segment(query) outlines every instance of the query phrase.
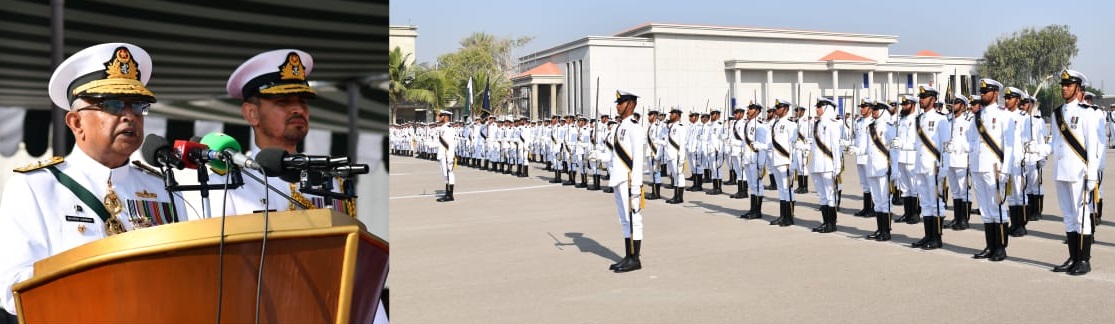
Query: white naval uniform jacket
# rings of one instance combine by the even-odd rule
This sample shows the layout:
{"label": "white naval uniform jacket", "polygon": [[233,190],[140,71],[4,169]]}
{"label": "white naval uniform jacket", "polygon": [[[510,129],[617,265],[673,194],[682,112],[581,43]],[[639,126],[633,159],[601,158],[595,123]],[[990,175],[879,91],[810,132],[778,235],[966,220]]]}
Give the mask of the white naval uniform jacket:
{"label": "white naval uniform jacket", "polygon": [[[1052,153],[1054,164],[1054,179],[1058,181],[1077,182],[1087,179],[1096,180],[1098,175],[1100,155],[1105,152],[1098,137],[1101,120],[1097,119],[1091,108],[1075,100],[1055,109],[1052,134]],[[1068,143],[1072,142],[1065,137],[1066,133],[1073,137],[1079,145],[1082,155]]]}
{"label": "white naval uniform jacket", "polygon": [[969,156],[970,147],[967,139],[967,135],[974,119],[973,113],[965,112],[959,117],[954,116],[950,124],[950,137],[949,141],[950,149],[946,154],[947,166],[954,168],[968,168],[969,164]]}
{"label": "white naval uniform jacket", "polygon": [[[742,155],[743,160],[747,163],[761,163],[766,161],[760,158],[768,148],[769,140],[765,125],[755,118],[745,120],[743,127],[745,129],[740,133],[743,138]],[[763,167],[756,165],[757,169]]]}
{"label": "white naval uniform jacket", "polygon": [[706,147],[705,152],[710,154],[714,152],[719,152],[723,146],[723,137],[724,126],[723,122],[719,120],[715,121],[711,121],[706,125],[705,138]]}
{"label": "white naval uniform jacket", "polygon": [[921,113],[916,119],[913,132],[916,139],[915,145],[916,159],[914,166],[914,173],[919,174],[934,174],[936,168],[942,168],[944,144],[949,140],[950,132],[950,126],[945,114],[935,111]]}
{"label": "white naval uniform jacket", "polygon": [[[974,173],[992,173],[997,168],[1001,174],[1006,174],[1010,170],[1005,169],[1004,165],[1008,166],[1014,164],[1013,157],[1013,145],[1011,145],[1013,128],[1012,117],[1008,116],[1009,112],[1003,109],[997,104],[992,104],[981,109],[972,120],[972,125],[968,131],[968,144],[971,149],[969,153],[970,165],[970,171]],[[1003,152],[1001,160],[998,152]]]}
{"label": "white naval uniform jacket", "polygon": [[870,135],[868,132],[868,125],[874,122],[874,118],[870,117],[865,117],[859,116],[854,124],[855,132],[852,141],[853,150],[855,154],[855,161],[857,165],[866,165],[868,158],[867,152],[869,151],[871,143],[870,142]]}
{"label": "white naval uniform jacket", "polygon": [[898,163],[907,164],[912,164],[916,161],[915,144],[917,140],[915,132],[917,115],[918,117],[921,113],[916,111],[905,116],[899,117],[896,127],[896,133],[897,157],[893,157]]}
{"label": "white naval uniform jacket", "polygon": [[452,162],[456,155],[457,139],[455,129],[447,123],[438,127],[437,138],[438,143],[437,158],[440,160],[446,160]]}
{"label": "white naval uniform jacket", "polygon": [[683,121],[679,119],[677,122],[670,123],[667,127],[667,133],[665,149],[666,153],[670,160],[675,161],[686,158],[685,154],[687,145],[688,145],[689,133],[688,125]]}
{"label": "white naval uniform jacket", "polygon": [[794,154],[794,143],[797,139],[797,123],[786,118],[779,118],[774,121],[771,127],[771,158],[774,166],[791,165],[791,158]]}
{"label": "white naval uniform jacket", "polygon": [[814,122],[809,133],[813,135],[811,150],[810,155],[811,157],[808,169],[810,173],[827,173],[839,171],[841,167],[843,155],[842,156],[843,148],[841,144],[843,126],[841,122],[831,118],[821,117],[818,121]]}
{"label": "white naval uniform jacket", "polygon": [[892,141],[895,136],[896,132],[888,117],[888,113],[884,112],[880,117],[875,119],[868,127],[866,133],[867,137],[867,151],[866,149],[867,163],[864,168],[868,177],[880,177],[887,176],[891,162],[894,157],[889,155],[891,152],[887,146]]}
{"label": "white naval uniform jacket", "polygon": [[[1032,167],[1038,162],[1043,159],[1049,154],[1046,144],[1045,139],[1049,134],[1043,119],[1040,115],[1025,116],[1019,128],[1021,133],[1023,148],[1031,142],[1035,143],[1035,152],[1024,153],[1025,162],[1028,167]],[[1046,147],[1046,149],[1039,149],[1039,147]]]}
{"label": "white naval uniform jacket", "polygon": [[[643,177],[645,153],[644,149],[646,142],[645,131],[630,115],[619,122],[610,141],[614,146],[610,167],[611,174],[608,185],[612,187],[627,186],[630,179],[630,183],[632,197],[640,193]],[[616,188],[621,191],[624,188]]]}
{"label": "white naval uniform jacket", "polygon": [[[0,305],[11,313],[15,312],[11,286],[33,276],[33,263],[81,245],[106,237],[104,223],[94,210],[63,184],[45,167],[24,173],[16,173],[7,181],[0,203],[0,285]],[[180,194],[176,194],[174,204],[170,204],[170,195],[165,189],[162,178],[145,172],[130,163],[116,168],[109,168],[94,160],[76,146],[63,163],[53,166],[58,170],[71,178],[91,193],[100,203],[107,194],[109,179],[123,209],[116,217],[128,231],[136,230],[131,218],[144,218],[152,226],[187,220],[186,208]]]}
{"label": "white naval uniform jacket", "polygon": [[729,148],[726,152],[734,156],[743,156],[745,150],[750,151],[752,149],[747,147],[744,137],[747,132],[747,124],[749,120],[743,118],[733,121],[731,127],[728,132],[728,136],[727,147]]}

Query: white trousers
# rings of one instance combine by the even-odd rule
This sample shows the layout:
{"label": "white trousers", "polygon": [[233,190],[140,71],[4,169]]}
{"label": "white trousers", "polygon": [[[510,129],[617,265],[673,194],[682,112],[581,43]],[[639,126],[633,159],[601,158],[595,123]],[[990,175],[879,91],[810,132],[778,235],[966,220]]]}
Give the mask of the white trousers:
{"label": "white trousers", "polygon": [[815,190],[819,198],[819,205],[836,207],[835,185],[832,172],[816,172],[811,174],[815,186]]}
{"label": "white trousers", "polygon": [[673,184],[676,186],[684,187],[685,185],[684,165],[684,161],[681,156],[676,156],[667,154],[667,168]]}
{"label": "white trousers", "polygon": [[[633,189],[638,191],[639,195],[630,195],[628,181],[624,181],[613,187],[618,216],[623,232],[624,238],[630,238],[634,240],[643,240],[643,222],[640,208],[641,190],[638,186]],[[634,209],[630,208],[634,205]]]}
{"label": "white trousers", "polygon": [[1088,203],[1082,204],[1083,189],[1084,181],[1066,182],[1068,181],[1056,181],[1056,188],[1058,197],[1058,202],[1061,208],[1063,218],[1066,232],[1075,232],[1085,235],[1093,235],[1095,220],[1092,214],[1094,207],[1090,194],[1088,198]]}
{"label": "white trousers", "polygon": [[443,177],[447,184],[455,185],[455,171],[454,173],[455,164],[452,157],[444,157],[439,160],[439,164]]}
{"label": "white trousers", "polygon": [[968,181],[968,168],[949,167],[948,178],[949,184],[952,196],[955,199],[960,199],[963,201],[967,202],[971,201],[971,190]]}
{"label": "white trousers", "polygon": [[789,169],[789,165],[780,165],[782,166],[777,166],[772,170],[775,180],[776,184],[779,194],[779,201],[792,201],[791,196],[791,192],[788,186],[791,179],[792,175],[788,174]]}
{"label": "white trousers", "polygon": [[996,179],[994,173],[987,172],[972,173],[973,192],[980,207],[981,217],[984,223],[1008,223],[1009,219],[1003,210],[1007,207],[1006,204],[1000,205],[998,200],[1003,191],[1004,184],[1000,183],[997,191],[996,188]]}
{"label": "white trousers", "polygon": [[859,181],[862,187],[863,192],[871,192],[870,182],[866,172],[866,164],[856,164],[857,173],[858,175]]}
{"label": "white trousers", "polygon": [[919,202],[921,209],[921,217],[943,217],[945,208],[939,194],[939,186],[941,182],[936,177],[945,175],[936,175],[933,173],[921,173],[914,176],[918,179],[914,182],[921,184],[916,188],[918,191]]}
{"label": "white trousers", "polygon": [[886,176],[882,176],[878,177],[869,177],[870,191],[872,198],[875,212],[891,213],[891,209],[889,189],[889,184]]}

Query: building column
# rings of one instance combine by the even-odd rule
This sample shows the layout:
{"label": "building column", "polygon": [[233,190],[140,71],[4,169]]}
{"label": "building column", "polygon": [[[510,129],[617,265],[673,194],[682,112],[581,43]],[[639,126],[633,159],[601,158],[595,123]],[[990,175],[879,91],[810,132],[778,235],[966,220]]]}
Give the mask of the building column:
{"label": "building column", "polygon": [[530,101],[531,101],[529,110],[530,116],[527,118],[533,119],[537,118],[538,114],[539,107],[538,92],[539,94],[538,88],[539,90],[538,84],[531,84]]}
{"label": "building column", "polygon": [[774,103],[770,100],[771,98],[772,92],[771,88],[773,83],[773,70],[767,70],[767,75],[766,86],[764,90],[764,96],[763,100],[762,105],[766,106],[771,105]]}
{"label": "building column", "polygon": [[868,85],[866,89],[867,93],[868,94],[861,94],[860,98],[869,97],[873,97],[876,95],[872,94],[871,95],[871,90],[874,84],[874,71],[868,71]]}
{"label": "building column", "polygon": [[839,108],[839,100],[841,100],[838,95],[838,91],[839,87],[838,83],[839,79],[839,71],[834,69],[832,72],[833,91],[832,100],[837,103],[837,104]]}
{"label": "building column", "polygon": [[886,85],[884,93],[882,94],[883,98],[876,98],[876,100],[880,100],[887,101],[892,94],[891,92],[890,92],[894,84],[893,81],[894,72],[888,72],[887,75],[887,85]]}
{"label": "building column", "polygon": [[[557,99],[556,97],[558,84],[551,84],[549,85],[550,89],[550,114],[553,115],[555,111],[557,104]],[[542,116],[538,116],[539,118]],[[551,116],[547,116],[547,118],[549,117]]]}
{"label": "building column", "polygon": [[[733,81],[731,85],[731,98],[735,98],[737,102],[737,106],[740,103],[738,103],[741,99],[738,90],[738,86],[741,80],[741,69],[733,69]],[[738,107],[729,107],[729,109],[724,110],[733,110]]]}
{"label": "building column", "polygon": [[[797,73],[797,104],[802,106],[804,102],[811,100],[810,98],[802,98],[802,90],[804,78],[803,74],[803,70],[798,70]],[[808,108],[806,113],[810,113]]]}
{"label": "building column", "polygon": [[563,109],[559,111],[555,109],[555,115],[562,116],[566,115],[572,102],[571,92],[570,89],[572,89],[572,75],[573,71],[571,62],[566,62],[566,69],[565,82],[563,85],[564,89],[563,96],[565,101],[563,105]]}

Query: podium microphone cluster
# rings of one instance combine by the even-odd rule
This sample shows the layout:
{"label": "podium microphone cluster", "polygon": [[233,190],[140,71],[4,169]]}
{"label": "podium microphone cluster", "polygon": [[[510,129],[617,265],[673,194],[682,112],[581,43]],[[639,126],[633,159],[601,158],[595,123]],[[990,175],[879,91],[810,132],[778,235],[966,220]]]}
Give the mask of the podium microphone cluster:
{"label": "podium microphone cluster", "polygon": [[147,163],[160,168],[166,166],[181,170],[182,168],[197,169],[207,163],[217,171],[225,171],[229,168],[225,161],[226,156],[235,165],[242,168],[262,170],[260,165],[242,153],[239,143],[233,137],[220,133],[211,133],[201,137],[195,137],[190,140],[175,140],[172,146],[164,137],[154,134],[147,135],[141,148],[142,155]]}

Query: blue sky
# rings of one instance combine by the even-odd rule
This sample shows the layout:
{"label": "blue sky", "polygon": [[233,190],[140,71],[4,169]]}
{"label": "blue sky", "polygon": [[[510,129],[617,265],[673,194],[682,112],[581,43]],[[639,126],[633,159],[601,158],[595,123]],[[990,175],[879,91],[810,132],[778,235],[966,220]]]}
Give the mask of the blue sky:
{"label": "blue sky", "polygon": [[[857,33],[895,35],[899,37],[891,49],[891,54],[911,54],[927,48],[946,56],[980,57],[989,44],[997,38],[1029,26],[1038,27],[1054,24],[1066,24],[1078,38],[1079,53],[1073,60],[1072,67],[1088,75],[1095,87],[1103,87],[1106,93],[1115,95],[1115,18],[1100,15],[1115,13],[1115,1],[1033,1],[1029,3],[1022,1],[873,1],[857,0],[835,1],[733,1],[595,0],[507,1],[503,0],[469,1],[397,0],[390,3],[390,25],[418,25],[417,55],[418,62],[434,62],[438,55],[457,51],[459,40],[479,30],[499,36],[533,36],[535,40],[513,53],[516,57],[591,35],[609,35],[648,22],[721,25],[800,29]],[[1071,8],[1057,5],[1071,4]]]}

